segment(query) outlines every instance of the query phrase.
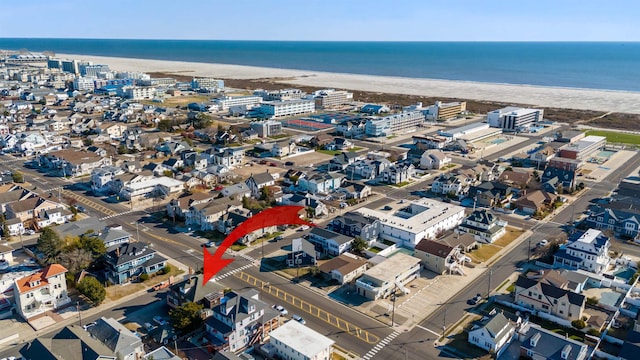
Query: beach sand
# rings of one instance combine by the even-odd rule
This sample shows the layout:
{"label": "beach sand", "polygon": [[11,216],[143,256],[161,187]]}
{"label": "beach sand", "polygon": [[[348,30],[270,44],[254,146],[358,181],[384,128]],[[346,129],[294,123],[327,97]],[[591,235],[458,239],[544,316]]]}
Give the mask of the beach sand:
{"label": "beach sand", "polygon": [[296,70],[233,65],[157,60],[135,59],[84,55],[56,54],[57,57],[78,59],[109,65],[112,70],[168,73],[189,76],[204,76],[233,79],[257,79],[278,78],[284,84],[313,86],[323,88],[332,88],[433,97],[454,98],[465,100],[493,101],[544,107],[603,111],[640,114],[640,93],[632,92],[517,85],[441,80],[334,73],[305,70]]}

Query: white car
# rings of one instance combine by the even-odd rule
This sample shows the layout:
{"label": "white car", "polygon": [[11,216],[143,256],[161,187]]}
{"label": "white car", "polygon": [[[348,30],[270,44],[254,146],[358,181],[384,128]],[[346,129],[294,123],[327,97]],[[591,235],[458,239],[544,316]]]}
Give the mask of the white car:
{"label": "white car", "polygon": [[278,311],[279,311],[282,316],[284,316],[288,315],[288,311],[281,305],[274,305],[273,308]]}
{"label": "white car", "polygon": [[292,319],[299,322],[300,323],[304,325],[305,323],[306,325],[306,322],[301,316],[297,315],[292,315]]}
{"label": "white car", "polygon": [[309,226],[305,225],[303,225],[297,230],[300,231],[305,231],[309,229]]}
{"label": "white car", "polygon": [[549,244],[548,240],[544,239],[540,241],[537,245],[539,247],[543,247]]}

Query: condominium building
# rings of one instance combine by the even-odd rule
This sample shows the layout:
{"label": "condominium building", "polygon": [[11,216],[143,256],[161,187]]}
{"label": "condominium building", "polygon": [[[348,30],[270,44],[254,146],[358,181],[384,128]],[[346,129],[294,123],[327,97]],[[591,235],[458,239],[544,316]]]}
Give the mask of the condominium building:
{"label": "condominium building", "polygon": [[110,72],[110,69],[108,65],[93,65],[89,63],[90,64],[83,64],[79,66],[80,73],[82,76],[91,77],[95,77],[95,78],[99,77],[100,72],[101,73],[106,73]]}
{"label": "condominium building", "polygon": [[437,100],[434,105],[428,106],[425,112],[424,110],[425,115],[428,120],[446,120],[454,118],[460,114],[466,111],[466,102],[455,102],[443,103]]}
{"label": "condominium building", "polygon": [[600,136],[596,136],[593,135],[584,137],[580,140],[564,145],[559,148],[558,156],[564,158],[574,159],[579,160],[584,160],[592,155],[596,151],[601,150],[606,144],[606,137]]}
{"label": "condominium building", "polygon": [[258,105],[262,102],[262,98],[258,96],[246,96],[232,97],[227,96],[212,100],[213,104],[217,106],[219,111],[224,111],[228,110],[232,107],[241,106],[245,106],[248,108],[252,108]]}
{"label": "condominium building", "polygon": [[93,91],[95,87],[94,79],[85,77],[76,77],[73,81],[73,86],[74,90],[81,91]]}
{"label": "condominium building", "polygon": [[515,107],[506,107],[504,108],[492,111],[487,114],[487,121],[491,127],[501,128],[506,131],[518,131],[521,129],[528,127],[532,124],[543,120],[543,109],[535,109]]}
{"label": "condominium building", "polygon": [[464,208],[460,206],[450,204],[429,199],[419,199],[421,200],[411,201],[404,207],[395,211],[380,211],[367,208],[361,208],[356,211],[366,217],[376,218],[379,222],[379,238],[392,241],[399,245],[410,248],[414,248],[419,241],[425,238],[435,238],[436,234],[446,230],[452,229],[459,225],[464,219]]}
{"label": "condominium building", "polygon": [[293,100],[280,100],[264,102],[260,104],[260,113],[269,118],[273,118],[291,116],[311,113],[315,112],[315,101],[311,99],[297,99]]}
{"label": "condominium building", "polygon": [[420,111],[409,111],[378,118],[373,118],[368,120],[365,125],[365,131],[366,135],[376,137],[408,132],[415,131],[417,127],[423,124],[425,120],[424,114]]}
{"label": "condominium building", "polygon": [[356,282],[357,293],[369,299],[374,300],[385,298],[398,290],[407,293],[410,291],[403,286],[418,277],[421,269],[420,259],[403,253],[398,253],[393,256],[388,258],[372,268],[366,271]]}
{"label": "condominium building", "polygon": [[278,121],[270,120],[266,120],[268,121],[263,121],[253,122],[250,124],[251,128],[257,132],[259,137],[268,137],[276,135],[282,133],[282,123]]}
{"label": "condominium building", "polygon": [[149,99],[155,97],[156,89],[153,87],[146,87],[130,86],[126,86],[122,88],[123,97],[134,100]]}
{"label": "condominium building", "polygon": [[353,99],[353,93],[345,91],[338,91],[334,89],[327,89],[323,90],[319,90],[313,93],[315,100],[316,104],[316,108],[324,108],[342,105],[351,102]]}
{"label": "condominium building", "polygon": [[209,92],[218,92],[224,89],[224,81],[219,79],[209,78],[192,78],[191,85],[192,89],[197,90],[201,89],[205,90]]}
{"label": "condominium building", "polygon": [[291,89],[271,90],[273,91],[259,89],[254,91],[254,95],[262,97],[266,101],[279,101],[294,100],[303,98],[306,94],[303,90],[297,89],[289,88]]}

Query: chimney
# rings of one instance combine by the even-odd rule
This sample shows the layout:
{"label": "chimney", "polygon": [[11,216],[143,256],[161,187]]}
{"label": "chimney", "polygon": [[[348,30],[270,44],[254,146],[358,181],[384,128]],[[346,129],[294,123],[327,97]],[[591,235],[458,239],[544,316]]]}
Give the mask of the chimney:
{"label": "chimney", "polygon": [[119,258],[120,256],[120,247],[117,247],[116,250],[116,254]]}

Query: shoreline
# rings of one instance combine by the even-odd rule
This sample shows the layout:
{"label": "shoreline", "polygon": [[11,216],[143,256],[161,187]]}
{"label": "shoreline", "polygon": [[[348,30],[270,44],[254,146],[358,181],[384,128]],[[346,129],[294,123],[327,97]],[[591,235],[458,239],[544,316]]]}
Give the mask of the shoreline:
{"label": "shoreline", "polygon": [[334,88],[361,91],[431,97],[453,98],[464,100],[486,101],[519,104],[527,104],[538,107],[640,114],[640,93],[620,90],[606,90],[505,84],[447,80],[336,73],[225,64],[97,56],[77,54],[56,54],[57,57],[70,58],[106,64],[113,70],[172,74],[184,76],[197,76],[246,80],[255,79],[269,80],[293,86],[309,86],[321,88]]}

